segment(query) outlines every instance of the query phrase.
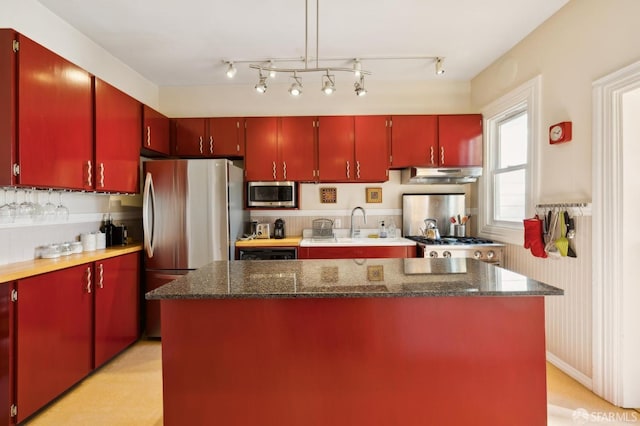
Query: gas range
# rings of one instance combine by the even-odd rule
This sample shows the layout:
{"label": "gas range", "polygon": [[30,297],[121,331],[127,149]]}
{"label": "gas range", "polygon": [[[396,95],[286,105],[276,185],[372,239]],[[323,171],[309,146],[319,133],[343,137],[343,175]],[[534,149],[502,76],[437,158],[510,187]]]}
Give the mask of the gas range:
{"label": "gas range", "polygon": [[417,242],[418,246],[417,253],[418,257],[431,257],[429,258],[449,257],[458,258],[463,257],[474,258],[486,262],[501,265],[503,257],[504,244],[496,243],[490,240],[473,237],[443,237],[439,239],[430,239],[423,236],[404,236],[406,238]]}

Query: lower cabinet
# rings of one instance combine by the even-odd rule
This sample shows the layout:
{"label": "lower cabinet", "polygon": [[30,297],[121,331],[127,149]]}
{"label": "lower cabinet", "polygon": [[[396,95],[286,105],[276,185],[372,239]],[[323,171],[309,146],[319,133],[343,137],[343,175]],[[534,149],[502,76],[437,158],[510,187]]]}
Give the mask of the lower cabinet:
{"label": "lower cabinet", "polygon": [[416,246],[353,246],[349,247],[298,247],[298,259],[352,259],[375,258],[407,258],[416,257]]}
{"label": "lower cabinet", "polygon": [[21,422],[61,394],[136,340],[139,335],[139,252],[111,258],[40,275],[16,281],[17,301],[15,305],[15,340],[16,390],[17,422]]}
{"label": "lower cabinet", "polygon": [[11,282],[7,283],[0,283],[0,425],[7,425],[12,423],[11,419],[12,391],[12,365],[13,357],[12,352],[13,348],[12,341],[12,328],[11,303],[10,299],[14,284]]}

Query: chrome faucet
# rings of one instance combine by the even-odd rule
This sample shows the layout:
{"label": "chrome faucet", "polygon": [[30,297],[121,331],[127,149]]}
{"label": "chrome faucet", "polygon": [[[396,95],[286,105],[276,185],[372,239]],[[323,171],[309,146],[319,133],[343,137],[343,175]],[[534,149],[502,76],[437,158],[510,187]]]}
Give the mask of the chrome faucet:
{"label": "chrome faucet", "polygon": [[354,214],[356,210],[360,210],[362,213],[364,220],[364,224],[368,223],[367,222],[365,209],[359,206],[354,208],[353,209],[351,213],[351,225],[350,232],[351,238],[353,238],[357,235],[359,235],[359,230],[356,231],[354,228]]}

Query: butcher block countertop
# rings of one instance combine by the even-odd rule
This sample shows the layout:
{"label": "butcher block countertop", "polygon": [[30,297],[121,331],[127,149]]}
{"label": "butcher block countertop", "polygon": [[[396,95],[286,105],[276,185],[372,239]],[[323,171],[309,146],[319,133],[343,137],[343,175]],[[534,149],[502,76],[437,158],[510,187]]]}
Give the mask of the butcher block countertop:
{"label": "butcher block countertop", "polygon": [[282,239],[272,239],[274,238],[266,239],[239,240],[234,244],[239,248],[249,248],[272,247],[295,247],[299,246],[303,236],[297,236],[295,237],[289,237]]}
{"label": "butcher block countertop", "polygon": [[124,246],[120,246],[65,256],[53,259],[36,259],[4,265],[0,265],[0,283],[8,282],[67,268],[122,255],[142,251],[142,244],[134,244]]}

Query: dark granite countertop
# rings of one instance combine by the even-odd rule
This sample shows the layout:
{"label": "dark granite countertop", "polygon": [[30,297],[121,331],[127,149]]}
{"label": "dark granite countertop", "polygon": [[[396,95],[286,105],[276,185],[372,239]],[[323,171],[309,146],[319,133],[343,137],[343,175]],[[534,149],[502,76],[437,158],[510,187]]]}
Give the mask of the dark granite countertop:
{"label": "dark granite countertop", "polygon": [[454,296],[532,296],[563,295],[562,290],[505,269],[472,259],[460,258],[437,259],[410,258],[406,259],[369,259],[291,260],[216,261],[146,294],[146,299],[224,299],[247,298],[327,298],[350,297],[431,297]]}

